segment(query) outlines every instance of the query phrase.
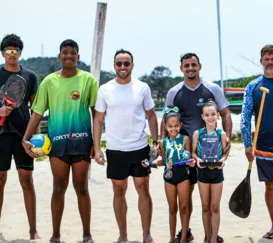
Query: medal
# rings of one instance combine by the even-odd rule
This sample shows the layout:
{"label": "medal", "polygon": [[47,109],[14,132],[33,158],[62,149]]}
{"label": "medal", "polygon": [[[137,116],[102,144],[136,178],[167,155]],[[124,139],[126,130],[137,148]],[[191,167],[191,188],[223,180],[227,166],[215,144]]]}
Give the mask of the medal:
{"label": "medal", "polygon": [[173,175],[171,168],[167,168],[164,173],[164,178],[167,179],[171,179]]}
{"label": "medal", "polygon": [[183,160],[188,160],[189,159],[191,154],[190,153],[189,151],[185,150],[183,153]]}

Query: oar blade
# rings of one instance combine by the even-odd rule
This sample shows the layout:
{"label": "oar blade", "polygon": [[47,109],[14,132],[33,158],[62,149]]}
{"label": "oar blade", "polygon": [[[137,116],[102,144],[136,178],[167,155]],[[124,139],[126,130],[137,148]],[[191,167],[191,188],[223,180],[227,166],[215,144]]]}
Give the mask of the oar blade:
{"label": "oar blade", "polygon": [[238,186],[233,193],[230,199],[229,204],[229,208],[232,213],[241,218],[246,218],[249,216],[251,207],[252,198],[251,194],[250,175],[250,171],[248,171],[248,173],[246,177]]}

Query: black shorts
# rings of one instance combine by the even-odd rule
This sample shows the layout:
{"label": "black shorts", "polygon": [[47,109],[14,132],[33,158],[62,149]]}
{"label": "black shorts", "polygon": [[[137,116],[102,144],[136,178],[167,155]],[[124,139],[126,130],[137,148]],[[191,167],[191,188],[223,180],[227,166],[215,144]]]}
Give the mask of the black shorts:
{"label": "black shorts", "polygon": [[189,174],[190,172],[189,177],[190,181],[190,185],[196,184],[197,182],[197,170],[196,166],[192,167],[189,167]]}
{"label": "black shorts", "polygon": [[22,142],[22,137],[21,137],[16,134],[1,134],[0,137],[0,171],[7,171],[10,169],[11,165],[12,155],[14,156],[15,163],[17,169],[32,170],[34,169],[33,160],[25,151],[22,145],[21,140]]}
{"label": "black shorts", "polygon": [[173,185],[176,186],[180,183],[186,180],[189,180],[189,167],[187,166],[179,166],[175,167],[175,166],[170,169],[172,173],[172,177],[170,178],[165,178],[165,176],[166,168],[165,168],[163,176],[165,182]]}
{"label": "black shorts", "polygon": [[149,144],[148,146],[142,149],[133,151],[126,151],[110,150],[106,149],[107,163],[107,178],[112,179],[119,180],[123,180],[127,178],[128,176],[139,177],[144,177],[148,176],[151,172],[150,168],[146,166],[146,168],[141,165],[141,161],[147,159],[149,159],[149,153],[150,149]]}
{"label": "black shorts", "polygon": [[223,170],[221,169],[216,168],[212,170],[208,168],[202,168],[204,169],[197,168],[197,177],[198,181],[199,181],[203,183],[210,184],[216,184],[220,183],[224,181]]}
{"label": "black shorts", "polygon": [[[86,161],[86,162],[90,163],[91,159],[89,154],[81,154],[77,155],[66,155],[59,157],[55,157],[61,160],[66,163],[66,164],[71,165],[78,162],[82,161]],[[56,156],[51,156],[54,157]]]}

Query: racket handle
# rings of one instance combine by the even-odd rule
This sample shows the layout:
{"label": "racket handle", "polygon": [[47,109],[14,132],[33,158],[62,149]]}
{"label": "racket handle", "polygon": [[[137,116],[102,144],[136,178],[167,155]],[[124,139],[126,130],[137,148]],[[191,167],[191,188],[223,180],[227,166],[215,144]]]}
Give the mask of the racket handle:
{"label": "racket handle", "polygon": [[0,119],[0,126],[3,126],[6,118],[6,116],[2,116]]}

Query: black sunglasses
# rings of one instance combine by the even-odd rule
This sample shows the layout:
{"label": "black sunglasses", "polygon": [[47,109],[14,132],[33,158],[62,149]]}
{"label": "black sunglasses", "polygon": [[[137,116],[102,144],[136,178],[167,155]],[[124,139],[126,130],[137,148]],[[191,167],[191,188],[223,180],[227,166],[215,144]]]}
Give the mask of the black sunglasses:
{"label": "black sunglasses", "polygon": [[116,66],[121,67],[122,65],[126,67],[129,67],[131,64],[131,62],[127,61],[123,62],[119,61],[115,63]]}

